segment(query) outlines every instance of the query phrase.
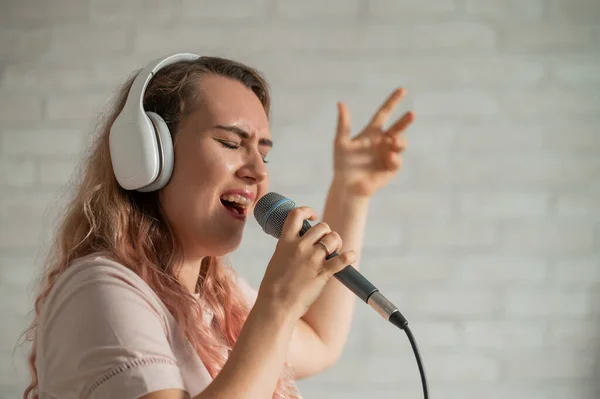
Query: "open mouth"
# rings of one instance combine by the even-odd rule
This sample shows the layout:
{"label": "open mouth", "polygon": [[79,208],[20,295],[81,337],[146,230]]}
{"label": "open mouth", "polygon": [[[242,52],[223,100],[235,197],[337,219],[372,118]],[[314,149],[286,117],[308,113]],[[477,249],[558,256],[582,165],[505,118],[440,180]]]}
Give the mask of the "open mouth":
{"label": "open mouth", "polygon": [[238,215],[242,217],[246,215],[248,208],[250,204],[250,200],[244,196],[238,195],[224,195],[220,197],[221,202],[228,211],[233,214]]}

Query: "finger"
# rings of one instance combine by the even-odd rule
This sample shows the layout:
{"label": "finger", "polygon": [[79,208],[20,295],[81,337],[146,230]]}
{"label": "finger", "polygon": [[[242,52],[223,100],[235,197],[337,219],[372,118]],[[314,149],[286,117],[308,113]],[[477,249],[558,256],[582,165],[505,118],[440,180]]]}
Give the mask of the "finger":
{"label": "finger", "polygon": [[327,223],[323,222],[319,222],[313,226],[304,234],[303,238],[309,245],[313,245],[323,238],[323,237],[331,232],[331,229]]}
{"label": "finger", "polygon": [[338,102],[338,118],[336,132],[336,139],[335,137],[336,142],[340,142],[347,141],[350,137],[351,132],[350,113],[344,103]]}
{"label": "finger", "polygon": [[386,122],[389,118],[394,108],[400,101],[405,95],[405,89],[399,88],[392,93],[386,100],[379,109],[370,121],[369,126],[381,129]]}
{"label": "finger", "polygon": [[415,116],[413,112],[407,112],[390,127],[385,133],[387,135],[398,135],[405,130],[414,120]]}
{"label": "finger", "polygon": [[342,240],[339,234],[334,231],[330,231],[330,232],[321,237],[314,245],[320,247],[318,251],[326,256],[333,254],[331,253],[337,252],[341,249],[342,245]]}
{"label": "finger", "polygon": [[343,252],[337,256],[325,261],[324,267],[329,273],[334,274],[344,269],[347,265],[355,264],[358,260],[358,252],[351,250]]}
{"label": "finger", "polygon": [[304,207],[298,207],[291,210],[288,215],[286,219],[282,228],[282,233],[280,239],[291,240],[298,238],[303,224],[304,220],[316,220],[318,217],[317,213],[311,208],[306,206]]}
{"label": "finger", "polygon": [[390,152],[387,156],[386,162],[385,162],[387,169],[391,171],[395,171],[399,169],[401,165],[401,157],[399,153]]}
{"label": "finger", "polygon": [[386,147],[387,145],[386,151],[399,152],[404,151],[406,147],[407,143],[406,137],[402,136],[391,136],[393,137],[388,136],[385,141]]}

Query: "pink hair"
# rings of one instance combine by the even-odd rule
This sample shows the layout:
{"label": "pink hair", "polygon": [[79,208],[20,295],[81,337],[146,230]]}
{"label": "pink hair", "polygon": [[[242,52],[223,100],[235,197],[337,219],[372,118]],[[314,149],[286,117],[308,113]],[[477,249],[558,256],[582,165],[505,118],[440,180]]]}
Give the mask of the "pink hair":
{"label": "pink hair", "polygon": [[[112,258],[134,271],[155,291],[175,318],[214,379],[226,361],[222,351],[222,339],[229,350],[233,348],[250,308],[237,285],[235,272],[225,264],[221,258],[209,257],[203,260],[198,283],[201,294],[215,316],[217,333],[202,322],[203,311],[197,301],[175,278],[182,258],[180,246],[161,211],[157,193],[142,193],[123,190],[114,178],[110,157],[108,139],[110,127],[123,107],[133,80],[133,75],[122,87],[93,144],[57,234],[48,259],[40,293],[35,302],[35,318],[26,332],[27,340],[32,342],[29,364],[33,380],[22,397],[37,399],[36,338],[40,308],[60,275],[78,258],[98,252],[109,253]],[[175,135],[180,120],[199,103],[201,79],[205,74],[216,74],[239,81],[252,90],[262,103],[268,116],[270,108],[269,86],[256,70],[234,61],[215,57],[203,57],[195,61],[179,62],[160,71],[149,84],[144,99],[145,109],[161,114]],[[288,369],[284,367],[272,398],[290,399],[299,397]]]}

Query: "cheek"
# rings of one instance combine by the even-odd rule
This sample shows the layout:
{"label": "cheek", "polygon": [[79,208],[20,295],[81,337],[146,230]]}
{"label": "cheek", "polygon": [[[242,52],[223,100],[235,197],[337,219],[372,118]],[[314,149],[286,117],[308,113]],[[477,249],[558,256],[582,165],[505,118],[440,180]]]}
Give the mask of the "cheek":
{"label": "cheek", "polygon": [[263,182],[260,183],[257,188],[257,197],[259,198],[268,193],[269,187],[269,176],[267,173],[267,175],[263,181]]}

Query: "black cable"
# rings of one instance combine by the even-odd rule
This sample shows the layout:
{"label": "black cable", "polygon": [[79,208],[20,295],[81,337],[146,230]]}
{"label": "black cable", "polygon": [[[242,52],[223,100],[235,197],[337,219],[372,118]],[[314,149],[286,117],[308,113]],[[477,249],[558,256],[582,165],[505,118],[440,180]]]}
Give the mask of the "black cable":
{"label": "black cable", "polygon": [[416,358],[417,363],[421,379],[422,386],[424,397],[424,399],[428,399],[429,398],[427,382],[424,369],[418,347],[415,340],[412,332],[407,325],[404,330],[408,338]]}
{"label": "black cable", "polygon": [[424,399],[428,399],[429,397],[428,386],[425,372],[421,357],[416,341],[412,332],[408,326],[408,322],[400,312],[396,310],[390,317],[389,321],[393,324],[405,331],[410,343],[415,356],[419,371],[423,390]]}

